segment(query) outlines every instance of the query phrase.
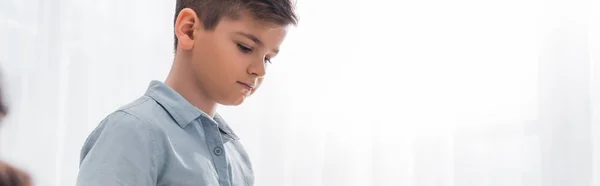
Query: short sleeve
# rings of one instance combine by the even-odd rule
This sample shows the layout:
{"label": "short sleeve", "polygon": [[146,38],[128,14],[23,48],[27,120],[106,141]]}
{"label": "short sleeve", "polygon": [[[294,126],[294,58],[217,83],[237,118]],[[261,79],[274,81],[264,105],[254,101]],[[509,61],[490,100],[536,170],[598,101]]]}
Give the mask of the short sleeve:
{"label": "short sleeve", "polygon": [[123,111],[119,111],[110,115],[102,121],[98,127],[89,135],[81,151],[81,157],[80,168],[76,186],[155,186],[157,181],[158,165],[157,149],[155,135],[156,131],[151,125],[145,124],[134,116]]}

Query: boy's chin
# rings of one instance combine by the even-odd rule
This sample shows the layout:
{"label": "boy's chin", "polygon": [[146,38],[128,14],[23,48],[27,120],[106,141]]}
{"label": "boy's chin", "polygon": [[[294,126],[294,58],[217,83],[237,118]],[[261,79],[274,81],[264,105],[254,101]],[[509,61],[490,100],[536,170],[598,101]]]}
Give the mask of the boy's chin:
{"label": "boy's chin", "polygon": [[230,106],[237,106],[242,104],[247,97],[248,96],[240,96],[240,97],[233,99],[225,101],[220,103],[221,105]]}

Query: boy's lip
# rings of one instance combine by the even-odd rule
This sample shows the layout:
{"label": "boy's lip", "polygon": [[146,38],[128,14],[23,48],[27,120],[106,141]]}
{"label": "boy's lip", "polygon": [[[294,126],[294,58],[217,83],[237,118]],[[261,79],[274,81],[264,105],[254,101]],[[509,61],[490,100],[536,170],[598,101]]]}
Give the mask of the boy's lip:
{"label": "boy's lip", "polygon": [[239,81],[236,82],[244,86],[248,89],[251,90],[255,88],[255,85],[252,83],[247,83]]}

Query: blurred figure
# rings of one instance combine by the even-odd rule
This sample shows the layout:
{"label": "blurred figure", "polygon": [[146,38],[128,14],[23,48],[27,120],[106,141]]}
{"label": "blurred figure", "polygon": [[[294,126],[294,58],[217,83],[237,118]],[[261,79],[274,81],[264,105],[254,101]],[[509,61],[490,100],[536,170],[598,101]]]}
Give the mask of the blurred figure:
{"label": "blurred figure", "polygon": [[[32,184],[31,180],[28,174],[18,169],[13,167],[2,161],[0,161],[0,186],[31,186]],[[0,121],[2,120],[7,113],[7,108],[5,104],[4,100],[2,96],[2,86],[0,83]]]}
{"label": "blurred figure", "polygon": [[31,181],[29,175],[24,172],[9,165],[4,162],[0,161],[0,186],[32,186]]}
{"label": "blurred figure", "polygon": [[7,113],[7,108],[3,99],[3,95],[2,92],[3,94],[2,84],[0,84],[0,122]]}

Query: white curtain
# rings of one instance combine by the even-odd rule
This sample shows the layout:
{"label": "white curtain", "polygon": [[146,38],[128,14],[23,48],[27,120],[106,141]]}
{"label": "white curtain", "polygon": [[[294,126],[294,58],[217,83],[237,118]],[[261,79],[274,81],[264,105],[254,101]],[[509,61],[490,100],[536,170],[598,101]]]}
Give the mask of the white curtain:
{"label": "white curtain", "polygon": [[[299,26],[291,29],[280,55],[270,69],[265,86],[241,107],[221,107],[220,111],[240,136],[254,163],[257,186],[572,186],[600,186],[600,79],[600,2],[596,0],[427,0],[419,1],[298,0]],[[39,186],[73,186],[77,175],[80,147],[89,133],[105,115],[143,94],[150,80],[165,78],[172,61],[172,24],[175,1],[153,0],[0,0],[0,63],[3,85],[11,109],[0,130],[0,153],[2,158],[30,172]]]}

